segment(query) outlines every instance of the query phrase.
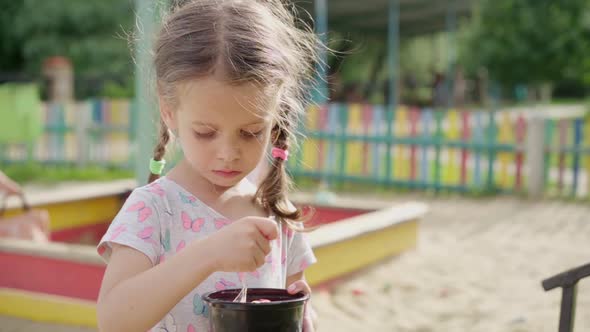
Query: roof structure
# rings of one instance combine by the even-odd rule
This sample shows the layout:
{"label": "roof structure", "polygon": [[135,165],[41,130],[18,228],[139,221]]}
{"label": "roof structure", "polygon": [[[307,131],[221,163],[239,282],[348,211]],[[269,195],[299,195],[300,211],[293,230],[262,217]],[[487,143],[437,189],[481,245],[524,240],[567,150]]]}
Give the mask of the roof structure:
{"label": "roof structure", "polygon": [[[449,19],[470,16],[474,0],[393,0],[399,2],[399,33],[401,38],[432,33],[449,29]],[[354,31],[387,35],[391,0],[327,0],[327,18],[329,30],[349,32]],[[296,5],[303,8],[317,18],[314,8],[314,0],[294,0]]]}

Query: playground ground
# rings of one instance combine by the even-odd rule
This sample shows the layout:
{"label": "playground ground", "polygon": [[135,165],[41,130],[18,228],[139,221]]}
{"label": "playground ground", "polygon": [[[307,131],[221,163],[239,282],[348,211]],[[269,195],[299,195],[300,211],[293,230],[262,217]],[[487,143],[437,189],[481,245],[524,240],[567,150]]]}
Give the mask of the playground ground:
{"label": "playground ground", "polygon": [[[316,291],[313,297],[314,306],[319,315],[319,331],[362,331],[366,330],[408,332],[457,331],[557,332],[561,291],[543,292],[541,280],[564,270],[590,262],[590,208],[588,204],[557,201],[529,201],[505,197],[472,199],[460,198],[430,198],[419,195],[407,195],[387,198],[391,201],[419,200],[429,204],[430,211],[421,225],[418,247],[368,270],[337,286],[330,291]],[[0,316],[0,330],[7,332],[41,331],[56,332],[73,332],[94,331],[90,329],[36,323]],[[590,280],[581,280],[577,300],[576,331],[590,331]]]}

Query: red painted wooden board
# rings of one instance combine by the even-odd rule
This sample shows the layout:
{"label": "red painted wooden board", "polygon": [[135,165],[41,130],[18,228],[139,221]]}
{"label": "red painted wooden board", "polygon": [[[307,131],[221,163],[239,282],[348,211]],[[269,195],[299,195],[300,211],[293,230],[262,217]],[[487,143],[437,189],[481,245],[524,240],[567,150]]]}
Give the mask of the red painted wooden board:
{"label": "red painted wooden board", "polygon": [[[110,223],[110,221],[106,221],[95,225],[84,226],[52,232],[51,239],[54,242],[60,242],[96,245],[107,230]],[[320,225],[334,222],[362,214],[368,212],[368,210],[354,209],[347,209],[327,207],[315,207],[315,213],[310,221],[310,225]]]}
{"label": "red painted wooden board", "polygon": [[105,222],[94,225],[85,226],[62,230],[56,231],[51,232],[51,241],[56,242],[61,242],[81,244],[98,244],[98,243],[109,227],[110,221]]}
{"label": "red painted wooden board", "polygon": [[348,218],[360,215],[369,211],[365,210],[355,209],[348,209],[325,207],[315,207],[315,213],[309,222],[312,225],[317,225],[326,224],[334,222]]}
{"label": "red painted wooden board", "polygon": [[97,298],[105,267],[93,264],[86,264],[51,258],[40,256],[34,256],[0,251],[0,287],[10,288],[90,300],[96,300]]}
{"label": "red painted wooden board", "polygon": [[[0,287],[10,288],[95,301],[97,298],[105,267],[89,263],[87,264],[59,259],[8,252],[0,252]],[[82,236],[86,240],[93,240],[96,244],[108,227],[108,223],[71,229],[52,234],[52,241],[74,242]],[[368,212],[367,210],[324,207],[316,207],[314,216],[310,222],[312,226],[335,222]]]}

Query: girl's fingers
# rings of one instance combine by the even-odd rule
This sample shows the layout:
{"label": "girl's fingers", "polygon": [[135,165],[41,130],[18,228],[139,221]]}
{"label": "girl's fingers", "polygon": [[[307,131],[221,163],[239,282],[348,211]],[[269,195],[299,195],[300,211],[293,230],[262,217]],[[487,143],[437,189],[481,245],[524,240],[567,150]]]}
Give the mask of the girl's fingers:
{"label": "girl's fingers", "polygon": [[261,266],[265,263],[265,258],[266,256],[262,248],[258,247],[256,251],[253,256],[255,263],[255,269],[256,269]]}
{"label": "girl's fingers", "polygon": [[[314,323],[314,316],[317,316],[308,302],[305,305],[304,313],[303,326],[303,332],[315,332]],[[298,280],[291,284],[287,289],[288,293],[293,294],[300,292],[307,294],[311,294],[311,289],[308,283],[304,280]]]}
{"label": "girl's fingers", "polygon": [[302,280],[298,280],[292,284],[287,288],[288,293],[293,294],[295,294],[299,292],[302,292],[306,294],[311,294],[311,290],[309,285],[308,285],[306,281]]}
{"label": "girl's fingers", "polygon": [[269,254],[271,250],[270,241],[267,239],[261,234],[255,238],[256,242],[260,249],[264,254],[265,256]]}

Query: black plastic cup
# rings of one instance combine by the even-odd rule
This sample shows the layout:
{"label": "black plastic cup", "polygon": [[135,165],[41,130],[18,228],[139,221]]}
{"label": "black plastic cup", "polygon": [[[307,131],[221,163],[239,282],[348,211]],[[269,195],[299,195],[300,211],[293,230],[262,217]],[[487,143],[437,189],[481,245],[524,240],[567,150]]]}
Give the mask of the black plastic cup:
{"label": "black plastic cup", "polygon": [[[207,293],[202,296],[203,300],[208,305],[209,312],[210,332],[302,332],[304,312],[304,306],[310,295],[302,293],[290,294],[284,289],[262,288],[247,288],[247,303],[233,302],[241,289],[230,289]],[[264,299],[272,301],[265,303],[252,303],[252,301]]]}

